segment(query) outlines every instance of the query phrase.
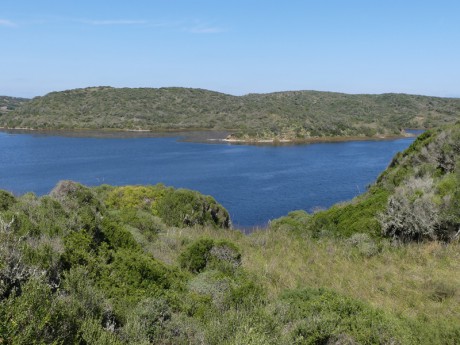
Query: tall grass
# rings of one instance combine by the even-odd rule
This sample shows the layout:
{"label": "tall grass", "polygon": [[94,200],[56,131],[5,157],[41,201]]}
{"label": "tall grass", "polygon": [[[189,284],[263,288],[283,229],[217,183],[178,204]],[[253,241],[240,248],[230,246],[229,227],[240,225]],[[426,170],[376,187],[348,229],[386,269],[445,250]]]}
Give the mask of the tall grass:
{"label": "tall grass", "polygon": [[246,236],[237,231],[229,230],[225,231],[208,228],[176,229],[172,228],[160,234],[158,238],[151,246],[151,253],[159,260],[172,263],[177,262],[178,255],[188,243],[205,236],[233,241],[242,250],[242,267],[258,277],[271,298],[276,298],[283,290],[307,287],[319,288],[324,287],[344,295],[367,302],[373,306],[391,313],[413,319],[436,323],[441,319],[460,322],[460,243],[445,244],[434,242],[394,245],[385,240],[378,243],[373,242],[375,249],[369,252],[366,248],[350,241],[329,237],[318,239],[270,229],[262,230]]}

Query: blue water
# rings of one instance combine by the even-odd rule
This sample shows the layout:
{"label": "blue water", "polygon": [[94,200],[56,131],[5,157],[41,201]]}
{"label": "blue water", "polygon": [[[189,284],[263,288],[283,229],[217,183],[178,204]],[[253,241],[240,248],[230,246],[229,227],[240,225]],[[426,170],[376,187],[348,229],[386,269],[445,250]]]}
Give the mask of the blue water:
{"label": "blue water", "polygon": [[333,143],[320,143],[292,146],[260,146],[180,142],[177,137],[106,138],[84,137],[68,137],[51,135],[15,134],[0,132],[0,188],[19,194],[32,191],[39,195],[49,193],[59,180],[68,179],[92,186],[105,183],[115,185],[138,184],[155,184],[159,182],[176,187],[190,188],[215,197],[229,211],[234,225],[241,227],[263,226],[271,219],[285,215],[292,210],[301,209],[311,211],[317,208],[326,208],[338,202],[351,199],[365,190],[387,166],[396,152],[404,150],[415,139],[411,138],[383,141],[364,141]]}

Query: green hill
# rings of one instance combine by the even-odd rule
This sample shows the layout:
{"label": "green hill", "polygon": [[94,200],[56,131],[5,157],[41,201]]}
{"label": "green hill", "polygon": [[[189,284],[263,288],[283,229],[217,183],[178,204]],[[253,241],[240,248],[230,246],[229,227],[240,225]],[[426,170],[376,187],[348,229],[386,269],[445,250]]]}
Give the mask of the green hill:
{"label": "green hill", "polygon": [[9,112],[14,110],[24,103],[30,100],[25,98],[12,97],[4,96],[0,96],[0,119],[1,121],[1,116]]}
{"label": "green hill", "polygon": [[298,91],[263,94],[251,94],[244,96],[235,96],[199,89],[175,88],[126,88],[94,87],[51,93],[42,97],[37,97],[15,110],[0,118],[0,126],[12,128],[16,127],[44,129],[109,129],[152,130],[203,129],[232,131],[234,139],[271,139],[306,140],[319,137],[340,137],[401,135],[403,128],[428,128],[448,123],[454,123],[460,116],[460,99],[431,97],[399,94],[365,95],[351,95],[338,93],[309,91]]}
{"label": "green hill", "polygon": [[417,139],[410,148],[395,157],[391,165],[365,193],[354,200],[311,215],[299,210],[272,222],[268,228],[246,235],[232,229],[227,211],[211,197],[187,190],[162,186],[86,187],[71,181],[60,182],[48,196],[38,197],[31,193],[19,197],[0,190],[0,344],[324,344],[457,344],[460,336],[460,246],[458,235],[460,220],[460,124],[446,128],[428,131]]}

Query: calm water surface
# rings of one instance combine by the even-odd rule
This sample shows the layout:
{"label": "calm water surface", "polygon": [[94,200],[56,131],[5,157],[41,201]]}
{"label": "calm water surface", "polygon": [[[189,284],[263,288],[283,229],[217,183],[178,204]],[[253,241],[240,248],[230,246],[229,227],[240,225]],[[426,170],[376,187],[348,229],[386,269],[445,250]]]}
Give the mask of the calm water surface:
{"label": "calm water surface", "polygon": [[69,137],[54,135],[17,134],[0,132],[0,189],[5,189],[19,195],[31,191],[41,195],[49,193],[59,180],[68,179],[92,186],[104,183],[115,185],[138,184],[155,184],[159,182],[176,187],[190,188],[213,196],[229,210],[235,226],[246,227],[265,225],[269,220],[285,215],[292,210],[301,209],[311,211],[318,207],[325,208],[338,202],[350,199],[362,192],[387,166],[396,152],[404,150],[415,139],[411,138],[383,141],[364,141],[333,143],[320,143],[292,146],[261,146],[195,143],[178,141],[177,137],[102,138],[88,137]]}

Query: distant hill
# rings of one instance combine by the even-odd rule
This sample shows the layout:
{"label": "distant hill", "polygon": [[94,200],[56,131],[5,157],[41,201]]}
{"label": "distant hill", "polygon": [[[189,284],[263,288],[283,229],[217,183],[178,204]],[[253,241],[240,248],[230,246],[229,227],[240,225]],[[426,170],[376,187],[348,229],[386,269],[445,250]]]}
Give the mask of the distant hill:
{"label": "distant hill", "polygon": [[431,97],[402,94],[358,95],[312,91],[296,91],[236,96],[200,89],[180,88],[128,88],[92,87],[51,93],[45,96],[36,98],[0,118],[0,125],[8,128],[21,127],[48,129],[118,129],[167,130],[192,129],[231,130],[235,139],[278,139],[303,140],[318,137],[330,137],[377,136],[400,135],[403,128],[427,128],[457,121],[460,115],[460,99]]}
{"label": "distant hill", "polygon": [[0,116],[10,111],[14,110],[19,106],[24,103],[28,101],[30,99],[23,98],[4,96],[0,96]]}

